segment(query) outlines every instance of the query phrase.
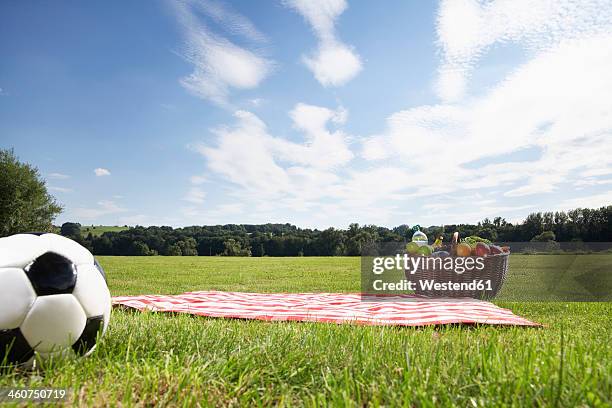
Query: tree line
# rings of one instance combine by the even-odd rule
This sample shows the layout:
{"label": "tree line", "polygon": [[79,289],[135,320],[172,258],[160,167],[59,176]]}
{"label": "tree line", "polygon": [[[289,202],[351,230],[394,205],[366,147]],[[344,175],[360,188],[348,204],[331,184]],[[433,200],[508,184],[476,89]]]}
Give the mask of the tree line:
{"label": "tree line", "polygon": [[[324,230],[305,229],[289,224],[264,224],[260,225],[236,224],[209,226],[194,226],[182,228],[163,227],[135,227],[120,231],[108,231],[98,236],[91,233],[84,235],[82,226],[77,223],[64,223],[61,228],[61,234],[79,242],[97,255],[144,256],[148,255],[197,256],[357,256],[361,254],[363,247],[372,243],[397,242],[410,241],[415,228],[405,224],[392,228],[369,225],[352,224],[346,229],[329,228]],[[529,214],[523,222],[513,224],[500,217],[484,220],[476,224],[466,224],[424,227],[420,229],[431,239],[442,235],[448,243],[453,232],[458,231],[462,237],[475,235],[497,242],[549,241],[564,242],[576,241],[593,242],[612,242],[612,205],[595,209],[576,209],[565,212],[540,212]]]}

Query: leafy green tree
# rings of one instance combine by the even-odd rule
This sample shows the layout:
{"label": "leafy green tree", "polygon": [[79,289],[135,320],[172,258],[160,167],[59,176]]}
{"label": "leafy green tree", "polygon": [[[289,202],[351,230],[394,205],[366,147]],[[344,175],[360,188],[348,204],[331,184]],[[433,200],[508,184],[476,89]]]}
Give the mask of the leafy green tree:
{"label": "leafy green tree", "polygon": [[195,239],[191,237],[189,237],[176,243],[180,247],[182,256],[198,256],[197,245],[197,243]]}
{"label": "leafy green tree", "polygon": [[317,246],[319,250],[321,255],[328,256],[336,256],[343,255],[344,251],[344,234],[342,230],[334,229],[333,227],[322,231],[317,240]]}
{"label": "leafy green tree", "polygon": [[22,232],[34,231],[47,232],[53,231],[53,220],[61,213],[62,208],[48,192],[44,181],[36,168],[26,163],[20,162],[12,150],[0,150],[0,237]]}
{"label": "leafy green tree", "polygon": [[530,238],[540,234],[543,232],[543,217],[541,212],[533,213],[529,214],[525,220],[522,225],[523,236],[525,240],[530,239]]}
{"label": "leafy green tree", "polygon": [[540,234],[539,234],[532,238],[531,242],[548,242],[555,241],[556,239],[555,233],[552,231],[545,231]]}
{"label": "leafy green tree", "polygon": [[231,238],[224,242],[225,248],[223,255],[228,256],[251,256],[251,252],[249,248],[242,248],[241,242]]}
{"label": "leafy green tree", "polygon": [[78,241],[82,241],[81,224],[79,223],[67,222],[62,225],[60,231],[61,235],[72,239]]}
{"label": "leafy green tree", "polygon": [[99,237],[91,237],[92,246],[94,254],[99,255],[114,255],[113,248],[113,244],[111,240],[106,233]]}
{"label": "leafy green tree", "polygon": [[182,254],[180,246],[176,244],[173,244],[169,246],[167,250],[167,255],[170,256],[181,256]]}
{"label": "leafy green tree", "polygon": [[150,249],[146,243],[139,241],[134,241],[132,247],[132,254],[130,255],[137,256],[148,256],[157,255],[157,251],[153,250]]}
{"label": "leafy green tree", "polygon": [[346,247],[345,251],[347,256],[360,256],[365,246],[373,243],[379,240],[378,232],[373,228],[366,226],[360,228],[358,224],[354,223],[349,225],[349,229],[346,233]]}

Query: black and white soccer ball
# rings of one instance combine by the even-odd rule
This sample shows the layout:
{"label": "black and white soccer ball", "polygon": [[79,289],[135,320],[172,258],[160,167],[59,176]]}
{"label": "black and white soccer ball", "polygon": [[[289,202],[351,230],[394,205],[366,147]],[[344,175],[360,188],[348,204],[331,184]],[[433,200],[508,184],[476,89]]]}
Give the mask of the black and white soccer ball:
{"label": "black and white soccer ball", "polygon": [[103,269],[88,250],[74,241],[58,235],[45,233],[41,234],[20,234],[0,239],[0,366],[30,364],[36,356],[44,360],[53,357],[85,356],[93,352],[99,334],[105,332],[109,322],[111,310],[111,299]]}

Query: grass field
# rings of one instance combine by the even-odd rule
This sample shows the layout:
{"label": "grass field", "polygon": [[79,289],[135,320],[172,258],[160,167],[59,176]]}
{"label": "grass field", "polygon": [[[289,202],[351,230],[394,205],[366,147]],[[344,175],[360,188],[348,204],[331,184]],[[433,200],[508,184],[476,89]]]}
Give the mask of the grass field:
{"label": "grass field", "polygon": [[118,232],[129,229],[129,227],[121,226],[108,226],[98,225],[100,226],[83,225],[81,228],[81,233],[85,238],[90,232],[94,236],[99,236],[106,232]]}
{"label": "grass field", "polygon": [[[85,405],[310,405],[499,406],[609,406],[612,402],[611,303],[572,303],[498,302],[523,316],[545,324],[546,328],[484,327],[398,328],[306,323],[272,323],[256,321],[225,320],[115,311],[108,332],[94,355],[84,360],[51,362],[37,374],[12,372],[0,377],[0,386],[48,386],[67,387],[73,390],[71,403]],[[113,294],[171,293],[208,289],[250,291],[360,291],[359,258],[295,258],[145,257],[139,258],[101,257]],[[519,274],[526,262],[538,262],[534,255],[528,261],[516,256],[512,263]]]}

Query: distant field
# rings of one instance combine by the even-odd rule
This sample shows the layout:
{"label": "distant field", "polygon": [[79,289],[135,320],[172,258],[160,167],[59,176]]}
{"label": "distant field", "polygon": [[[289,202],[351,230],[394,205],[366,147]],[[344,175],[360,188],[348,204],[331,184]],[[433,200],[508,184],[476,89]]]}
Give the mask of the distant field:
{"label": "distant field", "polygon": [[[545,328],[481,327],[397,328],[307,323],[277,323],[199,318],[148,313],[114,312],[109,331],[92,357],[77,362],[61,361],[46,367],[37,377],[13,372],[0,377],[0,385],[69,387],[74,391],[71,403],[82,405],[219,405],[232,406],[255,405],[348,405],[461,406],[610,406],[612,392],[611,303],[499,302],[518,314],[545,324]],[[178,293],[188,290],[291,291],[360,291],[359,258],[101,257],[113,294]],[[517,255],[514,263],[517,274],[529,267],[529,262],[547,262],[535,256],[525,260]]]}
{"label": "distant field", "polygon": [[[204,289],[270,292],[319,292],[323,291],[360,292],[360,257],[269,257],[253,258],[231,257],[158,257],[99,257],[102,263],[117,273],[108,276],[115,295],[147,293],[169,293],[176,294],[190,290]],[[509,300],[593,299],[578,282],[587,271],[608,277],[608,282],[599,288],[588,288],[595,291],[612,287],[610,280],[612,268],[612,254],[598,255],[512,255],[510,259],[510,269],[498,298],[499,301]],[[609,290],[605,299],[611,300]]]}
{"label": "distant field", "polygon": [[94,236],[99,236],[106,232],[117,232],[129,229],[129,227],[121,226],[82,226],[81,229],[82,234],[85,238],[90,232]]}

